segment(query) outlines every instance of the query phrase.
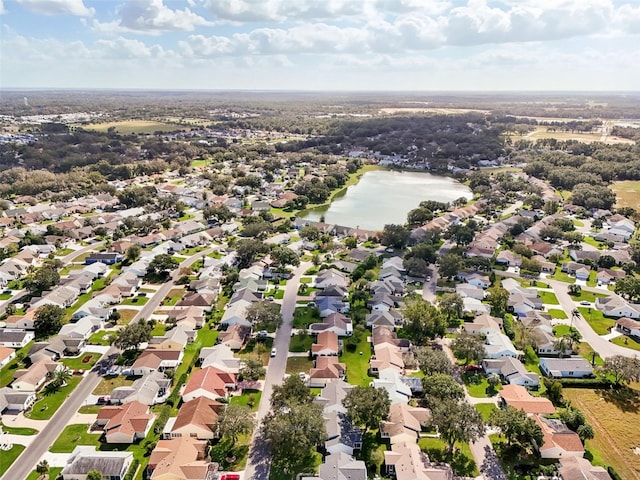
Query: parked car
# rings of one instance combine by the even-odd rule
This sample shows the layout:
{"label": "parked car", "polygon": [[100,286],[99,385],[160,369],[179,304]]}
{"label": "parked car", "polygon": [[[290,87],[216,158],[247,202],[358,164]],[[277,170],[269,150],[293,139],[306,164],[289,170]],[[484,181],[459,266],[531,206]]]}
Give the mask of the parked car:
{"label": "parked car", "polygon": [[580,300],[580,305],[590,305],[590,302],[585,300],[581,301]]}
{"label": "parked car", "polygon": [[110,401],[110,396],[102,396],[98,398],[97,403],[97,404],[101,405],[108,404]]}
{"label": "parked car", "polygon": [[258,332],[257,335],[259,338],[263,338],[268,336],[268,332],[266,330],[262,330]]}
{"label": "parked car", "polygon": [[275,357],[277,354],[277,350],[274,346],[274,348],[272,348],[271,352],[270,357]]}

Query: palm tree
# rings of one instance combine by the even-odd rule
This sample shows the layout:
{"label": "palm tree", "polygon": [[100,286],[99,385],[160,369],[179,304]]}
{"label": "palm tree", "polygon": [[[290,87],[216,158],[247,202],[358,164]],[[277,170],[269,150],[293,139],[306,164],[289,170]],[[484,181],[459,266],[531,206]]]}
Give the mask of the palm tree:
{"label": "palm tree", "polygon": [[42,460],[37,464],[36,468],[36,472],[40,475],[46,475],[49,471],[49,465],[47,461],[46,460]]}
{"label": "palm tree", "polygon": [[72,375],[71,371],[68,368],[64,367],[63,368],[56,370],[53,375],[53,382],[59,385],[60,386],[65,385],[71,377]]}

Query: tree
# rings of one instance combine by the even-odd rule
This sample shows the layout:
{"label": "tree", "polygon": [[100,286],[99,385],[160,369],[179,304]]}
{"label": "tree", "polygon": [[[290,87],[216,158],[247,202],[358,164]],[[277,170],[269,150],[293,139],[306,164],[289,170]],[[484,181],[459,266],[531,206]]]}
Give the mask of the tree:
{"label": "tree", "polygon": [[445,237],[454,240],[458,246],[465,246],[469,244],[473,241],[474,235],[474,230],[469,227],[469,226],[461,224],[457,224],[449,227],[446,233],[445,232]]}
{"label": "tree", "polygon": [[387,246],[398,249],[401,249],[405,247],[410,237],[410,232],[404,226],[395,224],[388,224],[384,226],[380,239],[381,244]]}
{"label": "tree", "polygon": [[175,270],[179,266],[179,262],[170,255],[168,254],[159,254],[154,257],[152,261],[148,264],[147,269],[147,275],[152,276],[156,275],[161,276],[168,276],[169,271]]}
{"label": "tree", "polygon": [[495,391],[496,387],[501,384],[501,380],[499,375],[497,373],[493,373],[487,376],[487,382],[490,388],[494,391]]}
{"label": "tree", "polygon": [[416,347],[414,351],[414,355],[418,365],[423,373],[428,376],[438,373],[447,374],[451,374],[453,367],[447,355],[444,351],[425,346],[426,347]]}
{"label": "tree", "polygon": [[563,387],[560,381],[555,379],[551,379],[547,377],[543,377],[543,382],[545,389],[545,394],[554,405],[559,405],[563,404]]}
{"label": "tree", "polygon": [[548,225],[541,228],[539,232],[540,239],[551,241],[552,243],[559,239],[563,237],[563,231],[558,227],[552,225]]}
{"label": "tree", "polygon": [[460,294],[456,293],[444,293],[440,298],[438,305],[441,311],[446,318],[449,326],[456,326],[459,324],[459,320],[463,314],[463,300]]}
{"label": "tree", "polygon": [[471,405],[465,402],[461,402],[451,399],[447,399],[440,402],[432,407],[432,423],[437,429],[441,438],[447,444],[449,453],[452,453],[456,442],[462,442],[466,443],[475,441],[484,434],[485,428],[482,418],[478,411]]}
{"label": "tree", "polygon": [[410,251],[405,254],[405,259],[418,258],[423,260],[429,264],[434,263],[436,260],[435,246],[430,243],[422,242],[413,246]]}
{"label": "tree", "polygon": [[151,338],[152,324],[144,321],[137,322],[131,323],[118,331],[117,335],[113,341],[113,345],[123,350],[132,349],[137,349],[141,343],[148,342]]}
{"label": "tree", "polygon": [[457,275],[459,271],[463,268],[464,264],[463,259],[459,255],[452,253],[448,253],[439,258],[439,271],[440,275],[449,279],[450,279]]}
{"label": "tree", "polygon": [[405,258],[403,261],[403,266],[406,270],[409,276],[418,277],[424,278],[427,274],[429,270],[428,267],[428,263],[422,258],[413,257],[411,258]]}
{"label": "tree", "polygon": [[214,221],[218,223],[224,223],[232,219],[234,215],[225,204],[221,204],[211,207],[205,208],[203,211],[203,217],[208,221]]}
{"label": "tree", "polygon": [[365,430],[378,428],[381,421],[386,420],[388,416],[391,403],[387,390],[383,388],[376,388],[369,386],[365,387],[355,386],[347,394],[343,400],[343,405],[346,409],[348,415],[354,424],[360,426],[364,426]]}
{"label": "tree", "polygon": [[279,385],[274,385],[271,397],[272,410],[278,410],[296,403],[302,403],[300,404],[310,403],[314,398],[309,389],[298,375],[291,375],[285,379],[283,383]]}
{"label": "tree", "polygon": [[269,246],[260,240],[256,239],[242,239],[237,242],[236,248],[237,258],[237,266],[240,270],[251,265],[258,256],[269,252]]}
{"label": "tree", "polygon": [[489,419],[489,423],[498,428],[505,437],[509,446],[514,442],[520,445],[526,452],[542,445],[543,441],[543,433],[541,427],[522,410],[508,406],[505,408],[500,408],[492,411]]}
{"label": "tree", "polygon": [[304,225],[300,230],[300,237],[312,242],[317,240],[320,236],[320,232],[317,227],[310,225]]}
{"label": "tree", "polygon": [[265,369],[261,360],[259,357],[255,356],[256,357],[250,357],[245,360],[242,367],[239,371],[240,376],[244,379],[247,380],[257,381],[261,376],[265,374]]}
{"label": "tree", "polygon": [[491,306],[491,314],[496,317],[503,318],[507,312],[507,307],[509,296],[509,294],[507,290],[497,285],[488,289],[488,301]]}
{"label": "tree", "polygon": [[568,288],[568,293],[573,296],[578,296],[580,295],[582,291],[582,287],[580,285],[576,284],[570,284]]}
{"label": "tree", "polygon": [[126,251],[125,255],[125,259],[129,264],[133,263],[139,259],[141,253],[141,249],[140,245],[136,244],[132,244]]}
{"label": "tree", "polygon": [[86,476],[86,480],[102,480],[103,476],[101,472],[99,470],[93,469],[89,471],[88,471]]}
{"label": "tree", "polygon": [[423,377],[423,392],[427,395],[429,405],[433,406],[443,400],[460,400],[464,398],[464,389],[450,374],[442,373],[435,373],[431,375]]}
{"label": "tree", "polygon": [[451,344],[451,350],[457,358],[465,360],[465,365],[472,361],[479,364],[486,355],[484,340],[479,336],[464,332],[455,338]]}
{"label": "tree", "polygon": [[246,319],[252,322],[257,330],[263,330],[274,331],[281,324],[282,318],[280,311],[280,305],[276,303],[263,300],[264,301],[254,302],[248,306],[245,312]]}
{"label": "tree", "polygon": [[445,334],[446,321],[443,314],[435,306],[424,300],[420,298],[407,300],[407,305],[403,313],[405,320],[403,329],[405,333],[415,344],[422,345],[428,340]]}
{"label": "tree", "polygon": [[627,357],[619,355],[607,358],[602,366],[599,370],[602,374],[612,376],[616,384],[627,383],[627,384],[633,381],[640,381],[640,358],[636,357]]}
{"label": "tree", "polygon": [[44,266],[35,272],[32,278],[28,280],[28,285],[31,290],[40,291],[47,290],[54,286],[59,284],[60,280],[60,276],[56,269],[50,266]]}
{"label": "tree", "polygon": [[635,300],[640,299],[640,279],[628,275],[617,280],[615,286],[615,293],[616,293],[630,300]]}
{"label": "tree", "polygon": [[220,435],[230,437],[235,445],[238,435],[250,433],[253,428],[254,420],[253,413],[249,407],[242,405],[232,404],[228,404],[218,418],[218,426]]}
{"label": "tree", "polygon": [[38,308],[34,317],[34,329],[36,338],[41,339],[56,334],[60,330],[65,313],[66,310],[56,305],[47,304]]}
{"label": "tree", "polygon": [[36,472],[40,475],[46,475],[49,471],[50,466],[46,460],[42,460],[37,464],[36,468]]}
{"label": "tree", "polygon": [[285,246],[275,246],[271,251],[270,255],[276,266],[280,266],[284,267],[288,265],[296,266],[300,264],[300,259],[297,253],[291,249]]}

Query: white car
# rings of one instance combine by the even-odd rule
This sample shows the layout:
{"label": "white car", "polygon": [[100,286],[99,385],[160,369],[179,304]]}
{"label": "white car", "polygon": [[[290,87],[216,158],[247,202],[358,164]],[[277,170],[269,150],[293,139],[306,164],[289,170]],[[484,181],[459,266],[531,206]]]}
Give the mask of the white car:
{"label": "white car", "polygon": [[590,305],[590,302],[585,300],[581,301],[580,300],[580,305]]}
{"label": "white car", "polygon": [[271,352],[270,357],[275,357],[277,354],[277,350],[274,346],[274,348],[272,348]]}

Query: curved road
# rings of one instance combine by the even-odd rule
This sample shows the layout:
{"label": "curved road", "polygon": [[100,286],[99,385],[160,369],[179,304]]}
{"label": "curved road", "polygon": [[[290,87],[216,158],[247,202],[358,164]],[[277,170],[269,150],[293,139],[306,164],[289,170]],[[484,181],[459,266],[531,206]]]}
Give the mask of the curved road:
{"label": "curved road", "polygon": [[261,399],[256,417],[256,422],[250,450],[245,471],[243,478],[249,480],[268,480],[270,464],[269,452],[260,427],[262,420],[270,410],[270,399],[274,385],[280,384],[284,378],[293,323],[293,314],[295,309],[297,293],[301,277],[312,264],[304,261],[294,270],[292,278],[287,281],[286,288],[281,308],[282,318],[282,324],[277,330],[273,345],[277,350],[277,355],[269,361]]}

